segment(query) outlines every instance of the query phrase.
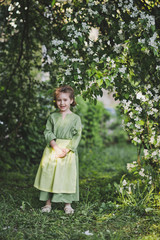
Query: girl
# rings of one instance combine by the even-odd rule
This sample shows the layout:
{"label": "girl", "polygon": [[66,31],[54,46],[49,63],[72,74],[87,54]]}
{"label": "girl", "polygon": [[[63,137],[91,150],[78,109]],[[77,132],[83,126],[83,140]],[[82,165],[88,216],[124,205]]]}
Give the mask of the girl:
{"label": "girl", "polygon": [[64,210],[66,214],[74,213],[74,210],[71,206],[72,201],[79,201],[79,181],[78,158],[77,149],[81,136],[81,121],[79,116],[71,111],[70,107],[76,105],[74,94],[74,90],[69,86],[63,86],[56,89],[54,93],[54,98],[55,106],[58,110],[51,114],[50,115],[47,121],[46,126],[44,133],[47,145],[44,150],[43,154],[37,173],[34,184],[34,186],[40,190],[40,200],[46,201],[46,205],[42,208],[42,212],[51,212],[51,202],[64,202],[65,206]]}

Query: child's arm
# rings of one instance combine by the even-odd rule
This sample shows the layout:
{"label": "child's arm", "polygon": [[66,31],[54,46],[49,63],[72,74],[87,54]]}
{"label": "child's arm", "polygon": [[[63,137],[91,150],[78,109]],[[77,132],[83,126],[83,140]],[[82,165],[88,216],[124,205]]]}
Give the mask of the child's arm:
{"label": "child's arm", "polygon": [[73,153],[77,148],[81,138],[82,126],[80,117],[78,117],[78,118],[75,125],[74,129],[75,133],[73,136],[72,140],[70,142],[66,147],[66,150],[69,151],[71,150]]}
{"label": "child's arm", "polygon": [[46,127],[44,133],[44,135],[47,145],[50,146],[50,143],[51,141],[56,139],[56,135],[54,133],[54,125],[53,120],[50,115],[47,120]]}
{"label": "child's arm", "polygon": [[56,139],[56,135],[54,133],[54,124],[53,120],[51,116],[49,116],[47,120],[46,127],[44,133],[45,139],[48,146],[50,146],[55,149],[56,152],[56,156],[59,157],[64,157],[66,154],[65,150],[64,152],[60,147],[59,148],[55,141]]}

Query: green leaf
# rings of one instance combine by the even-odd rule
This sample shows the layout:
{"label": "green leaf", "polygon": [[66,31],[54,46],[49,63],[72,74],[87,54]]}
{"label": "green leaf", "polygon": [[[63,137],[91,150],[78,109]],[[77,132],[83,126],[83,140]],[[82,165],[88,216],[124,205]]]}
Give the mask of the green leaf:
{"label": "green leaf", "polygon": [[96,81],[99,87],[103,84],[103,79],[100,79]]}
{"label": "green leaf", "polygon": [[143,126],[145,123],[143,120],[139,120],[141,121],[138,121],[138,124]]}
{"label": "green leaf", "polygon": [[127,100],[129,97],[129,93],[125,93],[124,95]]}
{"label": "green leaf", "polygon": [[57,0],[52,0],[51,6],[53,7],[55,5],[56,1]]}

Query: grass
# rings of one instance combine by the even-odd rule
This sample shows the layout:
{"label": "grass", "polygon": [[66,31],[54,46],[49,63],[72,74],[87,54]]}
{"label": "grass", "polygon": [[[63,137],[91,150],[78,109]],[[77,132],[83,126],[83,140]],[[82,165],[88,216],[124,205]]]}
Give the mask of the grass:
{"label": "grass", "polygon": [[[63,209],[64,205],[60,203],[54,204],[52,212],[41,214],[40,209],[44,204],[38,200],[39,192],[33,187],[33,183],[37,166],[33,167],[26,174],[14,172],[1,173],[0,184],[1,189],[0,202],[0,240],[44,240],[48,239],[55,240],[79,240],[84,239],[101,240],[106,239],[123,240],[127,239],[144,240],[156,240],[160,239],[160,210],[156,207],[152,208],[152,211],[146,212],[145,209],[136,209],[131,206],[125,206],[118,202],[118,196],[114,186],[114,182],[119,183],[121,177],[126,171],[126,163],[136,160],[136,149],[132,146],[113,146],[105,150],[107,151],[100,154],[89,154],[95,157],[98,156],[103,156],[103,163],[99,159],[95,164],[94,158],[90,160],[88,152],[80,163],[81,168],[80,171],[81,175],[80,182],[80,201],[72,204],[75,209],[75,214],[70,216],[65,215]],[[86,158],[88,161],[87,165],[85,165]],[[85,235],[88,233],[93,235]]]}

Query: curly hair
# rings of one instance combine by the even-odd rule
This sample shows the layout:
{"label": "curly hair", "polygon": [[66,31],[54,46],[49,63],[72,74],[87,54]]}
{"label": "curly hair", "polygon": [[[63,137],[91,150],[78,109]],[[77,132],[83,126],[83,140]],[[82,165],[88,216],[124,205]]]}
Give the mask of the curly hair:
{"label": "curly hair", "polygon": [[74,94],[74,92],[73,88],[68,85],[64,85],[66,86],[57,87],[59,88],[55,89],[54,94],[54,105],[57,109],[58,108],[56,103],[58,95],[61,93],[69,93],[69,96],[71,100],[73,100],[72,104],[71,105],[73,108],[76,104],[75,98]]}

